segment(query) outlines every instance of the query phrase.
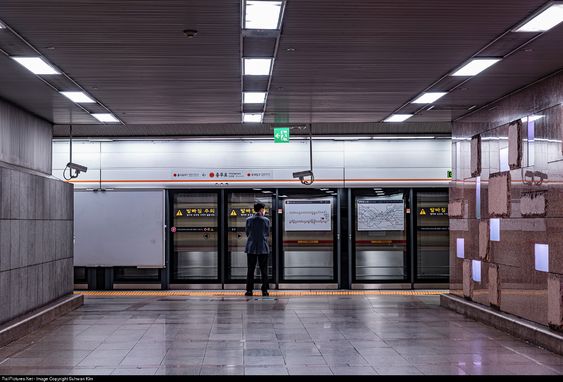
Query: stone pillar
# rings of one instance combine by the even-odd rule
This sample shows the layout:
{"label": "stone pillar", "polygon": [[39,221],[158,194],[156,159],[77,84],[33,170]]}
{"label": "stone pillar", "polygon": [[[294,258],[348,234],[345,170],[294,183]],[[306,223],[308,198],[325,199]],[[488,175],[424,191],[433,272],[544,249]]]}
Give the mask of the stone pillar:
{"label": "stone pillar", "polygon": [[472,295],[473,285],[471,270],[472,272],[472,261],[469,259],[465,259],[463,262],[463,293],[465,298],[470,299],[471,299]]}
{"label": "stone pillar", "polygon": [[489,252],[490,254],[490,231],[489,220],[483,220],[479,222],[479,258],[484,261],[488,262],[490,259]]}
{"label": "stone pillar", "polygon": [[548,276],[548,323],[550,327],[556,330],[563,330],[563,275],[551,273]]}
{"label": "stone pillar", "polygon": [[51,178],[52,126],[47,122],[42,120],[0,100],[0,324],[47,304],[73,292],[73,185]]}
{"label": "stone pillar", "polygon": [[496,308],[494,309],[500,310],[501,300],[500,278],[499,273],[499,266],[496,264],[488,264],[488,276],[489,282],[488,286],[489,290],[489,300],[491,307]]}

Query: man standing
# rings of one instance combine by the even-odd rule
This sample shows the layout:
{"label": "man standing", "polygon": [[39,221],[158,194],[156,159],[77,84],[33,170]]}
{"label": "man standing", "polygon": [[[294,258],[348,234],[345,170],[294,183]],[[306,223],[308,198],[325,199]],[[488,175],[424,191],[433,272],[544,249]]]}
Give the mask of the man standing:
{"label": "man standing", "polygon": [[246,219],[246,234],[247,238],[246,249],[248,265],[246,291],[245,296],[252,296],[254,281],[254,274],[257,261],[259,263],[262,281],[262,295],[267,297],[269,288],[268,281],[268,261],[269,249],[268,240],[270,228],[270,220],[264,216],[265,212],[265,205],[257,202],[254,206],[255,215]]}

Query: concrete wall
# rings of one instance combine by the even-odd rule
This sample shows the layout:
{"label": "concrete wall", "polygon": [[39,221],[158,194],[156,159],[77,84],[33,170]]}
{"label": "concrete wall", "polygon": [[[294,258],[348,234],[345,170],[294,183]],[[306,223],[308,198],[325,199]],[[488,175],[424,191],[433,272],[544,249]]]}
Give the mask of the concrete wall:
{"label": "concrete wall", "polygon": [[454,179],[450,187],[450,272],[450,292],[482,304],[559,330],[563,328],[563,83],[563,74],[560,73],[535,84],[498,102],[453,123],[452,144]]}
{"label": "concrete wall", "polygon": [[15,107],[0,100],[0,324],[72,292],[73,286],[73,186],[51,177],[51,125]]}

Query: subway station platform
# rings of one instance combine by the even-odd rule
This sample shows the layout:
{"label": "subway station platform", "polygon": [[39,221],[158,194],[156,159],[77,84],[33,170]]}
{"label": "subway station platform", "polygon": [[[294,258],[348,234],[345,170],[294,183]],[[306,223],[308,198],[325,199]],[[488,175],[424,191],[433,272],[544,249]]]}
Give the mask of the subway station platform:
{"label": "subway station platform", "polygon": [[90,291],[85,294],[84,305],[32,333],[0,349],[0,375],[7,375],[246,375],[441,375],[475,375],[490,374],[517,375],[557,375],[563,373],[563,357],[525,342],[493,328],[464,317],[439,305],[439,291],[302,291],[272,291],[270,297],[243,297],[241,291]]}

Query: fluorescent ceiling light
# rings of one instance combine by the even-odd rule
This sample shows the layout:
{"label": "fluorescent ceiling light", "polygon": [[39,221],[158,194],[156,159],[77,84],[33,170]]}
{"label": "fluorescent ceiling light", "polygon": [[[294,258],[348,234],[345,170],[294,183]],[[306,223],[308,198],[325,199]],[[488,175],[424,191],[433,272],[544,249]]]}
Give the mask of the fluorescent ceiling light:
{"label": "fluorescent ceiling light", "polygon": [[394,114],[383,121],[385,122],[402,122],[408,119],[414,115],[412,114]]}
{"label": "fluorescent ceiling light", "polygon": [[264,92],[244,92],[243,95],[243,103],[248,104],[256,104],[256,103],[260,104],[265,102],[266,93]]}
{"label": "fluorescent ceiling light", "polygon": [[448,93],[446,92],[427,92],[422,95],[413,101],[412,102],[412,103],[419,104],[429,104],[434,102]]}
{"label": "fluorescent ceiling light", "polygon": [[246,1],[245,8],[245,20],[244,29],[278,29],[279,25],[281,11],[282,1]]}
{"label": "fluorescent ceiling light", "polygon": [[501,60],[496,58],[485,59],[479,58],[473,59],[462,67],[452,74],[452,76],[473,76],[478,74]]}
{"label": "fluorescent ceiling light", "polygon": [[79,91],[78,92],[70,91],[62,91],[61,94],[68,98],[72,101],[76,103],[94,103],[97,102],[84,93]]}
{"label": "fluorescent ceiling light", "polygon": [[243,113],[243,122],[246,123],[260,123],[262,122],[263,114],[261,113]]}
{"label": "fluorescent ceiling light", "polygon": [[530,116],[522,118],[521,120],[523,123],[535,121],[539,119],[543,118],[543,115],[530,115]]}
{"label": "fluorescent ceiling light", "polygon": [[383,137],[373,137],[372,139],[376,140],[378,139],[383,140],[387,140],[406,139],[434,139],[437,137],[431,136],[385,136]]}
{"label": "fluorescent ceiling light", "polygon": [[262,59],[248,58],[244,58],[244,75],[269,75],[272,62],[271,58]]}
{"label": "fluorescent ceiling light", "polygon": [[61,74],[56,70],[50,65],[45,62],[42,58],[38,57],[11,57],[16,61],[30,71],[37,75],[48,75]]}
{"label": "fluorescent ceiling light", "polygon": [[563,4],[559,3],[553,4],[530,19],[524,22],[524,24],[514,30],[517,32],[543,32],[548,30],[554,27],[563,21]]}
{"label": "fluorescent ceiling light", "polygon": [[0,23],[0,29],[5,29],[5,25],[1,22]]}
{"label": "fluorescent ceiling light", "polygon": [[119,122],[119,120],[113,115],[109,113],[93,113],[91,115],[101,122]]}

